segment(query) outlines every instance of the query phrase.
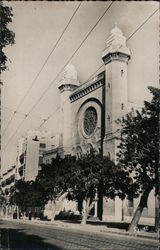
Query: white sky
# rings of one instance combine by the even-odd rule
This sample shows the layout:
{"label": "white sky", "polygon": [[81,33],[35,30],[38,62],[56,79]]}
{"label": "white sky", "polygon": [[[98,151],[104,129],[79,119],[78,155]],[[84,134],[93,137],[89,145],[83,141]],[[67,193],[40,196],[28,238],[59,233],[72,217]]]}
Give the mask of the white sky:
{"label": "white sky", "polygon": [[[2,78],[4,84],[2,88],[2,133],[15,110],[24,97],[33,80],[67,24],[67,23],[80,2],[50,2],[48,1],[24,2],[13,1],[4,3],[13,7],[13,23],[9,26],[15,33],[15,45],[7,47],[6,52],[11,62],[8,63],[9,70],[3,73]],[[61,40],[45,66],[27,97],[22,104],[16,115],[2,138],[2,168],[15,162],[17,141],[28,129],[37,129],[44,119],[48,117],[59,105],[59,93],[57,87],[57,81],[53,83],[42,99],[27,118],[11,141],[10,138],[24,118],[24,115],[29,111],[65,64],[70,57],[77,48],[111,2],[87,2],[83,1],[81,5]],[[119,27],[127,38],[158,8],[158,2],[116,1],[112,6],[93,31],[71,61],[75,66],[78,72],[78,76],[81,83],[88,79],[100,66],[103,63],[101,58],[102,52],[105,47],[105,41],[111,30],[116,22]],[[142,104],[144,100],[151,97],[147,88],[148,85],[158,86],[158,55],[159,49],[158,38],[158,10],[147,23],[127,42],[127,46],[131,49],[132,56],[128,66],[128,91],[129,101]],[[58,126],[58,112],[45,124],[44,129],[48,129],[52,131],[56,134]],[[9,145],[4,149],[10,139]]]}

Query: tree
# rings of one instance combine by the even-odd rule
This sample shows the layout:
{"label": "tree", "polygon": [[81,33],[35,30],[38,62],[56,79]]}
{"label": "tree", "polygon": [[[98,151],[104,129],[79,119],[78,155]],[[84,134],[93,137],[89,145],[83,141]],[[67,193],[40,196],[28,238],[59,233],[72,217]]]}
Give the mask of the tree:
{"label": "tree", "polygon": [[1,187],[0,188],[0,207],[2,207],[6,206],[6,196]]}
{"label": "tree", "polygon": [[128,230],[132,233],[135,227],[138,223],[144,207],[148,207],[147,206],[148,197],[152,189],[155,188],[155,194],[158,195],[158,181],[159,173],[158,175],[159,159],[159,139],[159,128],[158,123],[160,107],[160,90],[153,87],[149,87],[150,92],[154,95],[151,102],[144,101],[144,108],[140,111],[132,112],[122,119],[121,124],[121,141],[119,146],[118,159],[118,165],[123,169],[128,172],[132,179],[132,183],[135,187],[134,191],[131,195],[141,195],[139,204],[133,217],[132,221]]}
{"label": "tree", "polygon": [[61,159],[58,157],[55,159],[53,159],[52,164],[42,164],[41,169],[39,172],[37,177],[35,183],[39,188],[41,191],[45,200],[45,203],[51,201],[52,207],[52,211],[51,220],[53,221],[55,217],[56,201],[57,198],[64,192],[63,189],[65,185],[64,173],[66,165],[68,162],[66,159]]}
{"label": "tree", "polygon": [[[52,220],[54,220],[55,214],[55,204],[57,199],[61,196],[68,198],[70,200],[74,200],[78,202],[78,205],[83,202],[82,224],[86,224],[87,217],[90,211],[93,207],[96,201],[95,198],[98,194],[99,199],[103,199],[103,196],[113,199],[117,194],[121,199],[125,198],[124,189],[126,190],[126,186],[131,186],[131,178],[129,178],[128,173],[121,169],[116,167],[114,163],[107,157],[103,156],[100,154],[96,155],[94,151],[90,151],[92,152],[78,159],[75,157],[66,157],[62,159],[58,157],[52,161],[52,164],[42,165],[42,168],[37,177],[36,181],[47,202],[50,201],[52,202]],[[81,210],[80,205],[78,210]]]}
{"label": "tree", "polygon": [[1,0],[0,7],[0,21],[1,25],[0,32],[0,41],[1,39],[0,48],[0,76],[3,70],[4,72],[7,68],[7,64],[6,66],[7,60],[8,60],[6,55],[4,51],[3,50],[6,46],[11,45],[13,45],[15,40],[14,41],[15,35],[13,31],[12,31],[8,28],[8,24],[12,22],[12,16],[13,18],[12,9],[11,7],[4,6],[2,1]]}
{"label": "tree", "polygon": [[11,187],[10,192],[10,205],[16,205],[24,212],[26,211],[28,207],[43,207],[45,204],[46,203],[45,198],[39,186],[33,181],[29,181],[25,182],[25,181],[20,180],[15,183],[15,186]]}
{"label": "tree", "polygon": [[[13,16],[12,12],[12,8],[5,6],[4,7],[2,0],[0,3],[0,77],[3,70],[4,72],[7,68],[7,64],[6,66],[7,61],[7,57],[3,49],[7,46],[9,45],[13,45],[15,40],[14,41],[15,35],[13,31],[12,31],[8,28],[8,24],[12,22],[12,18]],[[0,121],[1,119],[1,84],[2,86],[1,76],[0,78]],[[0,152],[1,150],[1,135],[0,137]],[[0,157],[0,169],[1,167],[1,155]],[[1,131],[1,121],[0,123],[0,133]]]}
{"label": "tree", "polygon": [[[109,198],[114,198],[116,194],[115,190],[116,176],[116,172],[117,172],[115,164],[107,157],[105,157],[100,154],[96,155],[93,151],[89,154],[84,156],[78,160],[72,159],[69,165],[68,171],[65,177],[66,183],[66,187],[68,191],[70,190],[69,195],[70,193],[70,199],[74,200],[79,201],[79,199],[83,200],[82,224],[86,224],[88,214],[96,202],[95,197],[100,195],[105,196]],[[117,189],[117,195],[119,195],[119,191]]]}

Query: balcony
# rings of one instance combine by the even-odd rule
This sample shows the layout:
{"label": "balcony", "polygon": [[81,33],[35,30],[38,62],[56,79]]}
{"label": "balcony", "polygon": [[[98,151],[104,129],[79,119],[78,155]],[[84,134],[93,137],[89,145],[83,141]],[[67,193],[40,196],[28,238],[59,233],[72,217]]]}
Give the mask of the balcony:
{"label": "balcony", "polygon": [[20,176],[23,176],[24,168],[23,164],[21,167],[20,165],[20,168],[18,170]]}
{"label": "balcony", "polygon": [[22,165],[24,162],[25,152],[23,153],[19,156],[19,160]]}
{"label": "balcony", "polygon": [[12,184],[15,180],[15,174],[11,175],[10,180],[11,178],[11,182]]}

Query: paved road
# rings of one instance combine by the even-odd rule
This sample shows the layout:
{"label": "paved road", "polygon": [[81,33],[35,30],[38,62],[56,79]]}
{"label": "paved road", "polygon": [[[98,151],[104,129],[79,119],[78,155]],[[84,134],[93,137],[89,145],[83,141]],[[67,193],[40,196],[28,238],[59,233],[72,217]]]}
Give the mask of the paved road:
{"label": "paved road", "polygon": [[26,249],[39,250],[46,249],[50,250],[75,249],[75,250],[94,249],[101,250],[99,249],[114,250],[156,250],[156,242],[151,240],[143,239],[134,239],[130,237],[124,236],[121,237],[117,235],[110,235],[106,233],[100,233],[96,234],[95,232],[86,232],[70,229],[65,229],[54,226],[44,225],[39,225],[25,224],[19,223],[15,221],[14,222],[4,221],[0,221],[0,239],[1,249],[10,249],[8,250],[17,249]]}

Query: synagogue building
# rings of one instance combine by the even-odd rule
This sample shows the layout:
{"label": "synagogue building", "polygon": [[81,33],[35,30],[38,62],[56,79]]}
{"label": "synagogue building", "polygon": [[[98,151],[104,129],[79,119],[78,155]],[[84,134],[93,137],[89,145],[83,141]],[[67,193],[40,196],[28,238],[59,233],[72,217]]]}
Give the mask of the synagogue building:
{"label": "synagogue building", "polygon": [[[49,150],[44,152],[43,163],[50,163],[55,156],[58,154],[62,157],[69,155],[80,156],[87,153],[92,148],[98,152],[101,151],[105,155],[109,156],[111,160],[116,161],[117,148],[119,141],[119,127],[117,120],[125,115],[133,109],[137,109],[141,108],[128,102],[127,67],[131,59],[131,53],[126,44],[126,39],[121,30],[116,25],[109,35],[106,41],[106,45],[102,53],[102,60],[105,66],[105,70],[87,82],[81,85],[78,79],[77,71],[73,65],[69,65],[64,69],[62,80],[58,83],[58,87],[60,94],[60,104],[59,115],[60,119],[59,124],[59,132],[55,137],[54,147]],[[135,199],[131,201],[126,200],[122,202],[118,197],[114,200],[108,200],[98,201],[95,208],[95,216],[99,217],[103,220],[122,221],[120,220],[130,221],[134,212],[137,207],[139,200]],[[148,223],[154,224],[155,208],[155,198],[153,192],[149,195],[148,207],[144,209],[141,220],[141,222],[145,222],[146,219]],[[101,213],[97,207],[99,207],[99,202],[101,202],[102,208]]]}

